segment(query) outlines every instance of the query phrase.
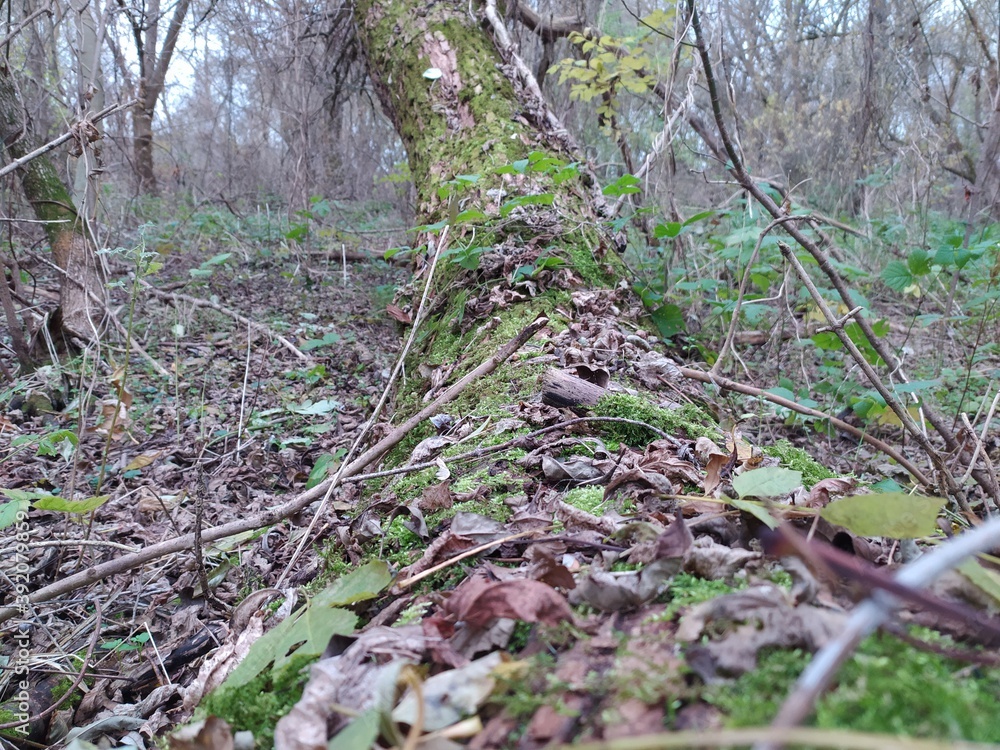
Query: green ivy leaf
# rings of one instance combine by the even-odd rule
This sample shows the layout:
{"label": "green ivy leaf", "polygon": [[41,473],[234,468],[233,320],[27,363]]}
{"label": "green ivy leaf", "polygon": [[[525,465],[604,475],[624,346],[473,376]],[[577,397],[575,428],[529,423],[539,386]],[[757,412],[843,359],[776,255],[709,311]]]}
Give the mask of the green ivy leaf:
{"label": "green ivy leaf", "polygon": [[685,330],[685,322],[682,309],[677,305],[668,303],[661,306],[650,312],[650,316],[656,326],[658,331],[663,338],[669,338]]}
{"label": "green ivy leaf", "polygon": [[52,495],[47,495],[35,500],[33,504],[36,509],[68,513],[86,514],[100,507],[109,499],[110,495],[97,496],[79,500],[70,500]]}
{"label": "green ivy leaf", "polygon": [[678,222],[668,222],[666,223],[657,224],[654,230],[654,236],[659,239],[668,238],[674,238],[678,236],[683,229],[683,225]]}
{"label": "green ivy leaf", "polygon": [[779,521],[775,519],[761,502],[738,499],[727,499],[727,503],[736,508],[752,515],[770,528],[774,529],[779,525]]}
{"label": "green ivy leaf", "polygon": [[[0,505],[0,530],[4,529],[12,525],[16,522],[19,515],[27,512],[29,505],[28,499],[19,498],[13,499],[9,502]],[[4,490],[5,494],[10,491]]]}
{"label": "green ivy leaf", "polygon": [[928,274],[931,269],[931,263],[929,255],[925,249],[921,248],[915,248],[910,253],[907,259],[908,270],[915,276],[920,276]]}

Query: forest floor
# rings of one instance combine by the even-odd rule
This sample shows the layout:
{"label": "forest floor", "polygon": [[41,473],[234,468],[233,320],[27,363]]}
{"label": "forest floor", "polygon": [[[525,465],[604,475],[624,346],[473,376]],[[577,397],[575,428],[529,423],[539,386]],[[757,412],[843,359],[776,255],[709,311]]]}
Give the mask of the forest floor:
{"label": "forest floor", "polygon": [[[433,429],[422,427],[394,449],[396,465],[430,462],[429,468],[344,483],[328,502],[313,501],[289,519],[152,560],[36,605],[31,615],[31,715],[65,701],[29,727],[32,746],[78,741],[137,747],[165,746],[164,734],[193,717],[196,722],[172,736],[173,749],[242,746],[251,731],[258,747],[315,748],[350,748],[534,748],[599,740],[603,747],[747,746],[769,734],[727,735],[729,729],[767,726],[815,650],[841,631],[865,580],[815,579],[805,567],[766,556],[756,538],[760,514],[728,504],[736,478],[769,467],[799,478],[783,491],[803,513],[798,523],[874,565],[884,565],[898,547],[892,540],[861,538],[817,522],[813,509],[879,475],[877,455],[851,478],[818,464],[769,427],[766,438],[720,430],[705,401],[681,395],[677,410],[621,393],[592,414],[635,419],[655,426],[568,423],[578,414],[542,403],[540,380],[523,375],[559,365],[581,372],[604,370],[642,394],[669,381],[637,304],[622,290],[577,291],[566,301],[576,312],[573,330],[553,327],[443,413]],[[147,238],[146,279],[156,292],[128,282],[115,291],[118,317],[149,357],[120,341],[102,353],[22,378],[8,388],[0,477],[12,508],[29,505],[31,591],[172,538],[261,515],[333,476],[386,388],[405,333],[406,313],[390,304],[410,269],[262,241],[256,234],[202,229],[178,251],[176,238]],[[1000,741],[1000,669],[977,629],[919,610],[865,641],[820,703],[799,745],[822,747],[917,747],[955,747],[955,741]],[[834,434],[819,441],[833,454],[859,457],[856,444]],[[0,724],[17,715],[14,683],[7,673]],[[512,374],[536,386],[533,393],[499,392]],[[432,380],[441,363],[426,363],[402,376]],[[110,259],[123,278],[137,259],[123,254]],[[668,731],[681,733],[634,745],[627,739]],[[582,340],[601,357],[575,356]],[[16,730],[6,730],[13,745],[30,746]],[[392,431],[380,422],[367,446]],[[967,580],[941,594],[968,593]],[[232,317],[233,309],[267,330]],[[808,444],[798,427],[787,435]]]}

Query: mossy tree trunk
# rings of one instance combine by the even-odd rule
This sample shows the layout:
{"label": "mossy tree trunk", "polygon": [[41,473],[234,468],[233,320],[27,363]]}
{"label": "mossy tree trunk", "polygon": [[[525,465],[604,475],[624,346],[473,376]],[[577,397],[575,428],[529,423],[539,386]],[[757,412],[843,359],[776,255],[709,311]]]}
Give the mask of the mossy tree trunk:
{"label": "mossy tree trunk", "polygon": [[[483,18],[471,18],[468,3],[446,1],[423,3],[359,0],[355,5],[356,20],[371,75],[385,111],[392,120],[407,149],[411,173],[418,193],[418,217],[429,222],[441,218],[445,201],[438,193],[443,184],[459,175],[478,175],[475,196],[462,196],[464,202],[471,198],[482,209],[496,208],[500,196],[508,198],[545,187],[544,180],[533,181],[522,175],[499,175],[496,170],[537,152],[569,161],[579,157],[567,133],[553,130],[541,103],[531,95],[509,61],[504,60],[484,28]],[[561,216],[593,224],[599,209],[593,202],[592,185],[573,182],[559,187],[556,205]],[[583,182],[587,184],[592,176],[585,169]]]}
{"label": "mossy tree trunk", "polygon": [[[566,132],[561,129],[516,59],[490,36],[492,27],[481,17],[471,17],[469,3],[434,0],[428,3],[358,0],[355,4],[356,24],[371,75],[386,114],[391,118],[406,147],[417,194],[417,222],[424,224],[450,223],[447,252],[437,267],[427,321],[421,322],[419,345],[409,371],[435,371],[428,381],[410,377],[397,396],[397,415],[415,412],[428,389],[445,379],[450,383],[486,359],[542,313],[550,320],[551,331],[573,326],[582,306],[572,295],[583,290],[616,288],[625,275],[616,234],[608,229],[600,187]],[[486,415],[536,395],[544,365],[511,363],[472,387],[451,409],[469,415]]]}
{"label": "mossy tree trunk", "polygon": [[[37,218],[42,222],[52,250],[54,263],[64,272],[61,281],[59,310],[51,319],[50,332],[75,337],[87,342],[97,340],[104,314],[103,304],[106,299],[105,280],[85,223],[78,215],[66,186],[47,157],[42,155],[27,162],[18,172],[23,191]],[[0,63],[0,137],[11,160],[21,159],[39,146],[19,94],[13,74],[5,63]]]}

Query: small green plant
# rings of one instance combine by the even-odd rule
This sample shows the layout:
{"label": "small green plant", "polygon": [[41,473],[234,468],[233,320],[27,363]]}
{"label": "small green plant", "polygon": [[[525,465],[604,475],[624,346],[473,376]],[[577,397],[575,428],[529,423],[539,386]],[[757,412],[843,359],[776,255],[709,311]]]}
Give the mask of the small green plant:
{"label": "small green plant", "polygon": [[117,653],[121,653],[135,651],[139,651],[149,642],[151,637],[150,633],[147,631],[125,638],[120,638],[107,641],[103,643],[100,648]]}

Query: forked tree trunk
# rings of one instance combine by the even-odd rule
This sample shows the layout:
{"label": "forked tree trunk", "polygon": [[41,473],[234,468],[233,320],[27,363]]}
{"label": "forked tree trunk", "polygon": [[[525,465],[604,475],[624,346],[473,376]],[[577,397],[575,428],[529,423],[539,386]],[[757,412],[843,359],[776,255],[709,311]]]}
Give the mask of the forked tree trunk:
{"label": "forked tree trunk", "polygon": [[159,43],[160,21],[165,15],[161,10],[159,0],[154,0],[144,6],[144,12],[138,16],[130,16],[133,26],[133,36],[136,41],[140,75],[137,97],[140,103],[133,109],[133,153],[139,192],[155,194],[158,189],[154,168],[153,118],[157,104],[165,86],[166,76],[191,0],[180,0],[174,5],[161,50],[157,48]]}
{"label": "forked tree trunk", "polygon": [[[36,216],[42,222],[53,253],[53,262],[64,272],[60,288],[60,307],[49,328],[52,332],[78,338],[86,342],[97,340],[104,315],[103,303],[106,299],[105,280],[84,223],[75,210],[70,194],[49,159],[43,155],[29,161],[17,171],[24,193]],[[39,146],[20,98],[16,84],[9,68],[0,62],[0,137],[11,160],[22,158]]]}
{"label": "forked tree trunk", "polygon": [[[376,85],[385,113],[391,118],[408,151],[410,168],[419,198],[417,215],[424,220],[440,218],[446,201],[437,194],[444,183],[460,175],[479,175],[474,195],[462,194],[463,202],[477,203],[488,212],[504,199],[496,190],[508,198],[527,192],[555,191],[558,213],[568,218],[567,228],[580,218],[593,225],[598,207],[594,206],[590,171],[583,167],[583,186],[577,179],[555,186],[542,175],[497,175],[496,170],[537,151],[569,161],[579,158],[565,131],[556,132],[543,103],[532,96],[508,60],[504,60],[478,19],[470,17],[468,4],[449,2],[419,3],[359,0],[355,4],[356,20],[372,78]],[[564,235],[567,242],[591,242],[599,239],[591,228]],[[544,207],[543,214],[552,214],[551,207]]]}

